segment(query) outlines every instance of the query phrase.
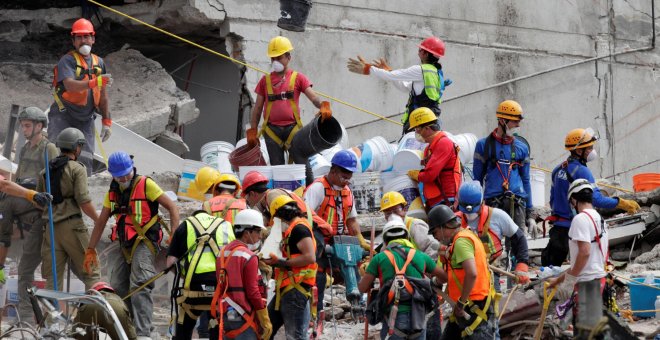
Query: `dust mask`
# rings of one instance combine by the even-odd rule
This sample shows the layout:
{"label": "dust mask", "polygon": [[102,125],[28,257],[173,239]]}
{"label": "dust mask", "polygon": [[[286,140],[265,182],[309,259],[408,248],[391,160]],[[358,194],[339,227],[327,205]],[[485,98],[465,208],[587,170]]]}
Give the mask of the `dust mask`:
{"label": "dust mask", "polygon": [[396,221],[403,222],[403,219],[398,215],[394,213],[393,213],[387,218],[387,222],[388,222]]}
{"label": "dust mask", "polygon": [[478,213],[467,213],[465,214],[468,221],[472,221],[476,220],[479,216]]}
{"label": "dust mask", "polygon": [[262,241],[260,240],[255,243],[249,244],[247,245],[249,250],[255,252],[259,250],[262,244]]}
{"label": "dust mask", "polygon": [[594,161],[598,158],[598,154],[597,154],[596,150],[592,150],[588,155],[586,161],[586,162],[590,162]]}
{"label": "dust mask", "polygon": [[415,138],[418,142],[422,143],[426,143],[425,139],[422,136],[422,135],[416,132],[415,133]]}
{"label": "dust mask", "polygon": [[510,137],[512,137],[516,134],[518,134],[519,128],[520,127],[516,127],[514,128],[510,128],[506,130],[506,135]]}
{"label": "dust mask", "polygon": [[93,48],[89,45],[84,44],[79,48],[78,52],[83,55],[86,56],[88,56],[91,52],[91,48]]}
{"label": "dust mask", "polygon": [[274,72],[278,73],[283,71],[284,69],[284,65],[278,61],[273,61],[271,67],[272,72]]}
{"label": "dust mask", "polygon": [[126,181],[124,182],[118,182],[118,184],[121,190],[125,190],[130,187],[131,181]]}

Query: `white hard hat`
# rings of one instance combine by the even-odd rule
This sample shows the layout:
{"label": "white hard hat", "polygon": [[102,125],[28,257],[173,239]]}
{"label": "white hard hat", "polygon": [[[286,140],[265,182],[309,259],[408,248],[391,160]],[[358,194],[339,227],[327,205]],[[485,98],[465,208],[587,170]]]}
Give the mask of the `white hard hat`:
{"label": "white hard hat", "polygon": [[234,222],[234,232],[241,232],[247,229],[251,229],[256,228],[265,229],[263,218],[263,215],[259,211],[252,209],[244,209],[238,213],[235,217]]}
{"label": "white hard hat", "polygon": [[593,193],[593,185],[586,179],[577,179],[570,183],[568,192],[567,197],[569,201],[572,195],[582,191],[583,190],[589,190]]}
{"label": "white hard hat", "polygon": [[407,238],[408,234],[408,230],[402,220],[397,219],[393,219],[393,220],[386,223],[383,229],[383,239],[387,239],[389,240],[403,238]]}

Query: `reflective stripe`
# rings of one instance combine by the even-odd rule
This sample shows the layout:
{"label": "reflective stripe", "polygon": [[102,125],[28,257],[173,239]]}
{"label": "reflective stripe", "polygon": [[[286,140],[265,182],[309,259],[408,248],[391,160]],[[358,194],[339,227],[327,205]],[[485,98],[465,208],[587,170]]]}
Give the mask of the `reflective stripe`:
{"label": "reflective stripe", "polygon": [[[233,256],[237,256],[242,257],[247,260],[252,259],[250,258],[255,255],[250,255],[250,254],[241,250],[237,250],[235,251]],[[232,251],[226,250],[224,252],[224,256],[227,257],[232,253]]]}

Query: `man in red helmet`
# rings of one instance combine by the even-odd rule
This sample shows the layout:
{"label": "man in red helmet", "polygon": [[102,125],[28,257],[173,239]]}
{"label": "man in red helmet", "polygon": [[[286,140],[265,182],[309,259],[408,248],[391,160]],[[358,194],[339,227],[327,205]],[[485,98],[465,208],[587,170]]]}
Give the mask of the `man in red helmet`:
{"label": "man in red helmet", "polygon": [[[112,317],[107,313],[105,308],[98,304],[91,303],[87,304],[83,304],[79,309],[74,322],[82,324],[85,328],[86,334],[75,336],[79,340],[86,340],[99,339],[99,329],[91,326],[98,326],[113,339],[120,339],[119,335],[115,327],[115,323]],[[137,340],[137,335],[128,308],[121,298],[108,283],[100,281],[93,285],[90,289],[99,293],[108,303],[116,315],[126,335],[129,340]],[[95,295],[93,291],[88,291],[88,294]]]}
{"label": "man in red helmet", "polygon": [[357,60],[349,58],[348,67],[349,71],[360,74],[372,75],[380,79],[393,82],[397,88],[405,92],[409,92],[409,97],[402,120],[404,134],[408,132],[409,127],[408,118],[412,111],[420,107],[427,107],[433,111],[439,119],[441,111],[439,106],[445,87],[450,85],[453,81],[445,78],[439,60],[445,54],[445,43],[437,37],[427,37],[418,47],[418,55],[421,64],[411,66],[405,69],[392,70],[383,57],[369,64],[359,55]]}
{"label": "man in red helmet", "polygon": [[74,127],[83,132],[86,142],[79,159],[86,166],[87,174],[91,175],[95,139],[94,138],[95,129],[94,124],[95,114],[100,114],[102,118],[102,129],[99,137],[104,142],[110,137],[112,121],[110,115],[107,92],[107,87],[112,84],[112,76],[106,72],[106,67],[103,59],[90,52],[95,41],[95,33],[93,25],[88,19],[80,18],[72,26],[71,36],[74,49],[61,58],[54,70],[53,89],[54,102],[51,106],[48,114],[49,122],[48,134],[55,137],[64,129],[68,127]]}

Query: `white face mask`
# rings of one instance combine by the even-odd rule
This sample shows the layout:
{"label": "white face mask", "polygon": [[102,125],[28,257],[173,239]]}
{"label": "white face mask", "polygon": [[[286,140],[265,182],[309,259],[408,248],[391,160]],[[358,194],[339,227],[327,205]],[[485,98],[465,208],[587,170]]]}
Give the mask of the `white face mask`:
{"label": "white face mask", "polygon": [[586,162],[590,162],[594,161],[598,158],[598,154],[597,154],[596,150],[592,150],[588,155],[586,161]]}
{"label": "white face mask", "polygon": [[387,218],[387,222],[398,221],[403,222],[403,219],[398,215],[394,213],[393,213]]}
{"label": "white face mask", "polygon": [[465,214],[468,221],[472,221],[476,220],[479,216],[478,213],[467,213]]}
{"label": "white face mask", "polygon": [[506,134],[507,136],[512,137],[519,132],[519,127],[514,127],[516,128],[510,128],[506,130]]}
{"label": "white face mask", "polygon": [[125,190],[130,187],[131,181],[126,181],[124,182],[118,182],[118,184],[121,189],[121,190]]}
{"label": "white face mask", "polygon": [[422,136],[422,135],[416,132],[415,134],[415,138],[418,142],[422,143],[426,143],[425,139]]}
{"label": "white face mask", "polygon": [[260,248],[262,244],[262,241],[260,240],[256,243],[248,244],[248,249],[254,252],[258,251]]}
{"label": "white face mask", "polygon": [[85,56],[88,56],[91,52],[91,48],[93,48],[89,45],[84,44],[84,45],[81,46],[78,51],[79,53]]}
{"label": "white face mask", "polygon": [[272,72],[282,72],[284,69],[284,65],[278,61],[273,61],[271,67]]}

